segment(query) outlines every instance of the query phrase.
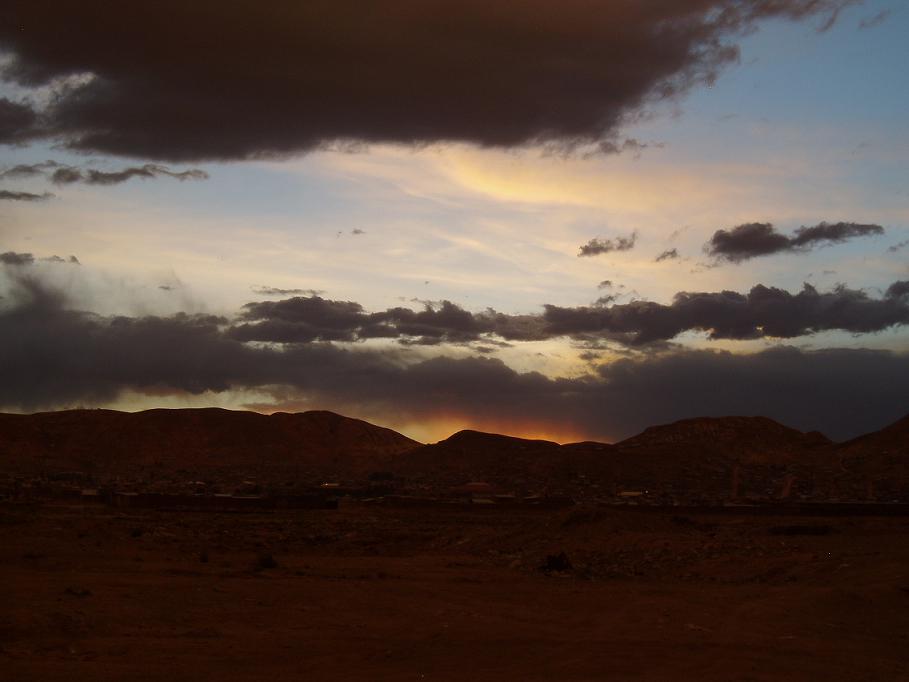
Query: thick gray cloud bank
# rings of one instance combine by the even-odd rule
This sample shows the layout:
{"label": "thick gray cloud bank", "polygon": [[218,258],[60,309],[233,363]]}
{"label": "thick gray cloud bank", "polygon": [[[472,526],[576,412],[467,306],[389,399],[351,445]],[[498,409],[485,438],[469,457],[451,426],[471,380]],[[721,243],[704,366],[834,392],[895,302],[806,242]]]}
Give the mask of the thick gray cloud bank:
{"label": "thick gray cloud bank", "polygon": [[778,288],[758,285],[745,294],[730,291],[716,292],[679,292],[670,305],[637,300],[626,304],[569,308],[547,305],[544,314],[547,333],[553,335],[601,334],[635,345],[671,340],[684,331],[706,331],[711,339],[793,338],[823,331],[842,330],[858,333],[878,332],[897,325],[909,324],[909,301],[905,282],[896,282],[879,298],[873,298],[863,291],[840,286],[829,292],[821,292],[807,283],[797,295]]}
{"label": "thick gray cloud bank", "polygon": [[227,334],[236,340],[287,343],[322,341],[355,341],[373,338],[402,339],[424,344],[475,342],[493,336],[508,341],[542,340],[562,336],[604,338],[633,347],[669,341],[686,331],[703,331],[713,339],[795,338],[824,331],[841,330],[857,333],[879,332],[895,326],[909,324],[909,282],[896,282],[880,297],[871,297],[867,292],[840,286],[824,293],[807,284],[797,293],[758,284],[745,294],[732,292],[679,292],[670,304],[642,301],[613,304],[614,297],[605,297],[592,306],[568,307],[545,305],[542,315],[508,315],[489,310],[474,314],[449,301],[425,305],[422,310],[399,307],[371,313],[353,301],[334,301],[315,296],[249,303]]}
{"label": "thick gray cloud bank", "polygon": [[418,143],[457,141],[507,147],[539,142],[565,148],[591,143],[608,152],[624,149],[618,128],[653,101],[682,94],[698,83],[711,82],[719,71],[739,56],[733,41],[764,19],[815,19],[824,29],[851,0],[584,0],[497,2],[482,0],[278,0],[256,4],[234,0],[203,4],[172,0],[143,3],[112,3],[99,0],[6,0],[0,30],[0,47],[13,57],[3,76],[24,87],[57,84],[50,106],[37,112],[24,102],[0,100],[0,143],[53,137],[76,149],[162,160],[230,159],[301,152],[339,141]]}
{"label": "thick gray cloud bank", "polygon": [[737,263],[757,257],[786,252],[806,252],[816,247],[843,242],[859,237],[883,235],[885,231],[881,225],[844,222],[832,223],[822,222],[814,226],[797,228],[791,236],[777,232],[771,223],[748,223],[737,226],[729,230],[717,230],[704,248],[705,252],[719,260]]}
{"label": "thick gray cloud bank", "polygon": [[[68,309],[61,294],[43,285],[28,254],[4,254],[5,276],[13,282],[0,310],[0,408],[28,410],[108,403],[125,391],[203,393],[255,388],[274,393],[278,402],[290,395],[305,396],[318,405],[379,420],[425,419],[443,415],[562,424],[589,437],[607,439],[628,436],[651,424],[702,415],[763,414],[804,430],[818,429],[839,440],[881,427],[909,412],[909,356],[885,351],[832,349],[809,352],[786,346],[750,355],[680,349],[641,355],[593,367],[593,373],[579,378],[551,378],[535,372],[517,372],[498,359],[436,357],[423,360],[404,350],[346,347],[318,340],[300,340],[279,345],[249,344],[240,338],[227,318],[205,315],[107,317]],[[325,300],[278,313],[273,307],[247,307],[245,315],[301,316],[328,329],[344,329],[363,312],[353,303],[324,306]],[[894,283],[888,297],[909,297],[909,282]],[[438,311],[449,319],[463,320],[457,310]],[[430,317],[410,324],[433,324],[439,319]],[[253,304],[280,306],[283,302]]]}
{"label": "thick gray cloud bank", "polygon": [[0,144],[15,144],[23,141],[33,134],[38,120],[38,115],[29,105],[12,101],[7,98],[0,98]]}

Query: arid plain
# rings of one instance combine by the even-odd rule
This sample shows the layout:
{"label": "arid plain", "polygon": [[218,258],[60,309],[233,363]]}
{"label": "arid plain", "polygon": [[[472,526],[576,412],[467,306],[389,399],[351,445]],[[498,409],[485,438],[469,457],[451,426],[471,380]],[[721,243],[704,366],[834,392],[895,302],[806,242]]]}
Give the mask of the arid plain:
{"label": "arid plain", "polygon": [[[371,680],[896,680],[909,678],[909,521],[897,490],[843,477],[870,470],[871,454],[854,455],[868,440],[841,446],[761,420],[697,420],[650,430],[626,444],[566,446],[466,432],[428,449],[362,422],[320,412],[299,417],[297,464],[273,442],[263,444],[251,461],[236,459],[245,446],[230,424],[268,424],[270,418],[218,411],[157,412],[140,415],[58,413],[21,420],[3,430],[7,452],[7,493],[0,507],[0,642],[1,667],[10,680],[366,679]],[[118,464],[97,455],[92,473],[71,468],[90,464],[76,437],[60,438],[74,423],[92,438],[91,418],[121,420],[110,438],[126,440]],[[629,481],[646,484],[647,472],[670,451],[677,454],[676,478],[689,488],[628,490]],[[904,420],[876,438],[878,476],[886,462],[902,460]],[[154,419],[156,448],[141,440],[137,423]],[[183,442],[180,467],[195,462],[193,472],[173,468],[166,455]],[[526,475],[509,491],[510,460]],[[738,445],[721,458],[722,433]],[[269,451],[286,466],[263,466]],[[699,457],[709,464],[710,477],[692,463]],[[338,475],[326,486],[323,462]],[[845,499],[824,499],[836,485]],[[224,461],[205,455],[222,450]],[[692,489],[701,475],[705,490]],[[220,501],[205,509],[198,500]]]}

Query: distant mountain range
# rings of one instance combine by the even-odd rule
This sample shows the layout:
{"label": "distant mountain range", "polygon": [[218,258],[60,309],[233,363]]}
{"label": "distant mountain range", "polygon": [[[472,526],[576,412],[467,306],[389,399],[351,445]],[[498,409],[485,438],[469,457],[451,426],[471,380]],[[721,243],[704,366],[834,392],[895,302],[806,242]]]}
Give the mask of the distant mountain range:
{"label": "distant mountain range", "polygon": [[909,500],[909,416],[881,430],[844,443],[834,443],[818,432],[804,433],[763,417],[696,418],[648,428],[639,435],[614,444],[587,442],[564,444],[465,430],[435,444],[423,445],[389,429],[324,411],[270,415],[214,409],[154,410],[132,413],[103,410],[78,410],[22,415],[0,414],[0,471],[30,473],[75,470],[98,474],[208,476],[220,473],[271,479],[362,481],[379,471],[418,486],[438,488],[483,480],[503,491],[562,493],[595,497],[641,492],[668,499],[846,499]]}
{"label": "distant mountain range", "polygon": [[207,408],[203,409],[156,409],[133,413],[104,410],[74,410],[26,415],[0,414],[0,468],[33,469],[38,466],[45,470],[75,469],[90,472],[133,472],[137,469],[202,472],[224,470],[252,475],[268,472],[303,476],[334,471],[355,475],[371,470],[391,456],[418,447],[418,443],[392,430],[325,411],[312,411],[294,414],[280,413],[267,415],[251,412]]}

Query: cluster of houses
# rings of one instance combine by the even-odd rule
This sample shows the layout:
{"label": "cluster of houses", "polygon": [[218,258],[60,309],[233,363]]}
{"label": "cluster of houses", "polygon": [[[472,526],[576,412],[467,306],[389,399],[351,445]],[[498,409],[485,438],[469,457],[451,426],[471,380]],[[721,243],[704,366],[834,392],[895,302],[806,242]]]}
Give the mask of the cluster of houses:
{"label": "cluster of houses", "polygon": [[168,476],[102,480],[84,472],[62,471],[31,476],[0,474],[0,500],[23,501],[57,500],[68,503],[98,504],[120,509],[152,509],[184,511],[234,512],[291,509],[337,509],[341,502],[387,507],[558,508],[580,504],[660,507],[675,506],[714,507],[775,504],[862,503],[882,502],[869,495],[866,499],[817,498],[797,490],[799,483],[792,475],[782,480],[782,491],[768,490],[765,496],[744,495],[736,467],[728,491],[709,495],[669,489],[605,490],[598,485],[581,482],[558,489],[546,487],[545,483],[520,482],[512,488],[480,480],[456,484],[428,481],[405,481],[390,475],[371,475],[364,481],[329,481],[305,484],[289,480],[261,482],[253,478],[232,479],[229,475],[206,481]]}

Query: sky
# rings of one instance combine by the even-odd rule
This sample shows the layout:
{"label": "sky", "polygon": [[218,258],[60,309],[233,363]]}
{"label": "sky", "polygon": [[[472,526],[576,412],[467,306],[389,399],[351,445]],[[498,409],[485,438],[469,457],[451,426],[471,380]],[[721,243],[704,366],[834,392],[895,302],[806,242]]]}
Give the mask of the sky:
{"label": "sky", "polygon": [[127,409],[215,406],[266,412],[329,409],[389,426],[426,442],[468,427],[558,441],[619,440],[652,425],[697,416],[761,413],[793,427],[846,440],[909,414],[909,83],[909,4],[895,0],[680,0],[645,3],[615,0],[500,1],[221,2],[195,6],[169,0],[138,7],[83,0],[11,0],[0,40],[0,409],[17,413],[88,406]]}

